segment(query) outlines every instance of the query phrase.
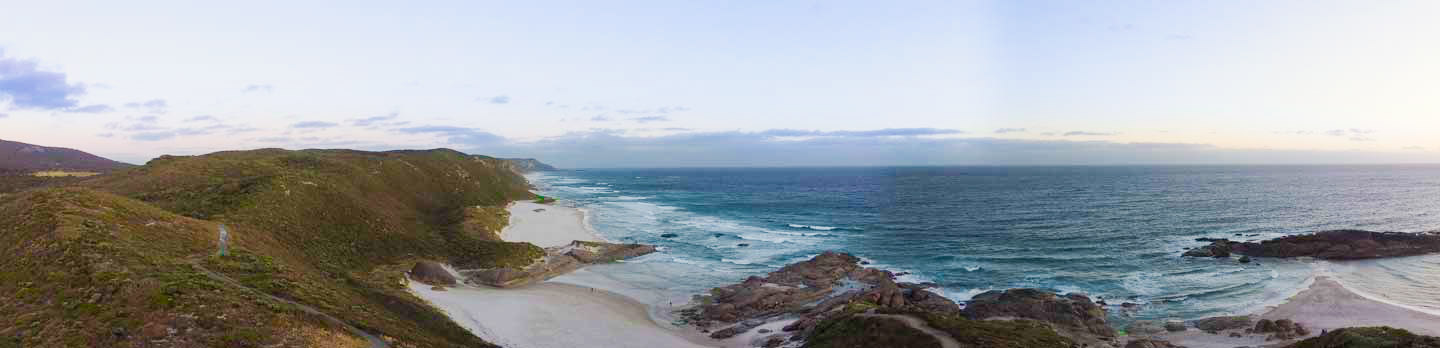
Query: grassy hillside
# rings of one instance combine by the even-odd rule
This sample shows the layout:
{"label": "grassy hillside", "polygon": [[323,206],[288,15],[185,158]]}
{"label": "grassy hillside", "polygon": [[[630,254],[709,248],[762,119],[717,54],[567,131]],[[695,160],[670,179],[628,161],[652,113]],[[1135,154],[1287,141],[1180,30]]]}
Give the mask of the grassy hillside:
{"label": "grassy hillside", "polygon": [[0,138],[0,171],[6,171],[29,172],[62,170],[86,172],[106,172],[123,168],[130,167],[131,165],[115,161],[74,149],[42,146],[4,140]]}
{"label": "grassy hillside", "polygon": [[[340,150],[291,151],[271,149],[182,157],[163,157],[141,166],[86,180],[76,188],[35,190],[6,200],[4,220],[45,213],[58,217],[27,222],[26,230],[4,231],[5,241],[24,241],[52,234],[58,239],[66,214],[46,213],[43,202],[61,201],[93,207],[74,211],[146,211],[147,217],[111,221],[108,215],[85,218],[112,229],[145,231],[135,235],[94,232],[103,248],[78,251],[77,259],[104,259],[104,265],[118,265],[161,285],[190,278],[199,290],[181,293],[182,305],[195,291],[206,295],[195,303],[253,303],[255,310],[207,321],[209,332],[221,336],[238,331],[267,345],[281,338],[306,336],[357,339],[331,324],[262,297],[217,286],[211,278],[196,277],[197,271],[212,270],[259,291],[310,307],[403,347],[489,346],[404,290],[402,274],[415,260],[436,259],[467,267],[527,264],[544,253],[532,244],[497,242],[494,234],[505,222],[503,205],[512,200],[532,198],[524,181],[506,161],[443,150],[387,152],[381,153]],[[58,281],[43,272],[65,272],[58,259],[28,256],[4,267],[21,272],[7,275],[2,284],[29,284],[27,293],[52,294],[54,288],[104,289],[129,286],[132,278],[96,277]],[[121,346],[145,345],[135,336],[63,326],[43,335],[79,337],[70,346],[89,346],[112,337]],[[168,307],[105,306],[95,306],[127,319],[192,313]],[[66,305],[45,311],[35,307],[6,307],[0,316],[46,320],[65,317]],[[231,257],[204,256],[214,252],[216,227],[223,222],[231,230]],[[29,254],[65,254],[87,238],[44,250],[5,250],[0,259],[13,260]],[[89,301],[86,294],[34,297],[53,304]],[[132,322],[105,320],[132,333],[151,323],[147,318]],[[214,346],[209,336],[180,331],[199,346]],[[24,346],[43,345],[27,330]],[[119,243],[104,238],[132,239],[134,244]],[[320,346],[297,340],[285,345]],[[156,244],[157,252],[147,253],[147,243]],[[270,307],[279,307],[271,314],[259,312]],[[19,337],[14,333],[0,333],[1,337]]]}

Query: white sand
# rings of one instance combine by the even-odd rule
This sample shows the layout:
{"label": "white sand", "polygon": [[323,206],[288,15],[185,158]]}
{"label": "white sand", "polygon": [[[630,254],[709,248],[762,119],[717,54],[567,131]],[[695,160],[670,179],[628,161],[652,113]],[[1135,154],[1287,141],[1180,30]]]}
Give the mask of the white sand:
{"label": "white sand", "polygon": [[[616,292],[557,282],[546,282],[513,289],[482,288],[465,286],[448,288],[444,291],[433,291],[429,285],[411,281],[410,290],[446,313],[456,322],[487,341],[503,346],[517,348],[624,347],[645,348],[676,347],[717,347],[725,343],[702,336],[695,330],[655,322],[646,305]],[[565,246],[576,240],[603,241],[586,227],[583,211],[565,206],[518,202],[510,206],[510,223],[500,234],[505,240],[529,242],[541,247]]]}
{"label": "white sand", "polygon": [[[1300,292],[1282,304],[1271,308],[1258,316],[1258,319],[1289,319],[1302,325],[1311,331],[1311,337],[1319,335],[1321,331],[1348,327],[1387,326],[1405,329],[1417,334],[1440,336],[1440,317],[1381,302],[1364,297],[1344,287],[1341,283],[1324,276],[1318,276],[1309,288]],[[1231,331],[1243,333],[1243,329],[1211,334],[1192,329],[1184,332],[1162,334],[1155,338],[1169,341],[1174,344],[1194,348],[1213,348],[1245,346],[1284,346],[1288,342],[1274,341],[1265,341],[1266,335],[1254,334],[1236,338],[1228,336]]]}
{"label": "white sand", "polygon": [[1337,328],[1369,326],[1388,326],[1405,329],[1418,334],[1436,336],[1440,336],[1440,317],[1377,301],[1360,295],[1346,288],[1335,280],[1323,276],[1317,278],[1310,288],[1298,294],[1285,303],[1261,315],[1264,319],[1291,319],[1318,333],[1320,329],[1332,330]]}
{"label": "white sand", "polygon": [[705,338],[692,336],[687,339],[688,331],[679,329],[672,330],[663,328],[651,320],[644,305],[628,298],[604,291],[557,283],[542,283],[518,289],[451,288],[446,291],[434,291],[427,285],[412,281],[410,290],[445,311],[455,321],[487,341],[511,348],[625,347],[644,348],[673,347],[708,347],[695,341],[704,342]]}
{"label": "white sand", "polygon": [[544,248],[568,245],[576,240],[591,241],[605,241],[593,233],[586,227],[584,213],[578,209],[551,204],[539,204],[531,202],[515,202],[508,209],[510,213],[509,223],[501,232],[501,238],[507,241],[522,242],[528,242]]}

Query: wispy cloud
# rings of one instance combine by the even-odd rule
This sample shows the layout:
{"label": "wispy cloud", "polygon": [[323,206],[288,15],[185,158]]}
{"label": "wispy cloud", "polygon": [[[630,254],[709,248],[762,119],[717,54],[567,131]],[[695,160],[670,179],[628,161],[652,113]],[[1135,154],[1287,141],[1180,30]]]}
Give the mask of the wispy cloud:
{"label": "wispy cloud", "polygon": [[757,135],[775,137],[906,137],[965,134],[964,131],[952,129],[922,128],[888,128],[884,129],[857,131],[826,131],[783,129],[774,129],[753,133]]}
{"label": "wispy cloud", "polygon": [[10,58],[6,58],[3,51],[0,51],[0,101],[9,100],[15,108],[22,109],[60,110],[73,108],[79,104],[78,97],[87,93],[83,83],[70,83],[65,73],[41,70],[35,61]]}
{"label": "wispy cloud", "polygon": [[611,119],[605,115],[604,114],[600,114],[590,118],[591,121],[602,122],[610,121]]}
{"label": "wispy cloud", "polygon": [[150,113],[164,113],[168,107],[168,103],[162,99],[154,99],[150,100],[137,102],[132,102],[124,104],[125,107],[133,109],[142,109]]}
{"label": "wispy cloud", "polygon": [[1071,131],[1069,132],[1063,133],[1063,136],[1069,137],[1076,136],[1113,136],[1119,133],[1103,132],[1079,131]]}
{"label": "wispy cloud", "polygon": [[398,118],[398,113],[390,113],[390,114],[368,117],[351,120],[351,125],[358,127],[370,127],[385,122],[394,120]]}
{"label": "wispy cloud", "polygon": [[64,109],[63,112],[70,113],[106,113],[116,111],[113,107],[103,104],[92,104],[83,106],[68,108]]}
{"label": "wispy cloud", "polygon": [[252,84],[244,87],[242,90],[243,93],[269,93],[273,91],[274,87],[268,84]]}
{"label": "wispy cloud", "polygon": [[662,122],[670,121],[669,117],[663,116],[646,116],[644,117],[638,117],[632,118],[629,120],[639,123]]}
{"label": "wispy cloud", "polygon": [[216,117],[208,115],[200,115],[185,119],[184,122],[192,122],[213,121],[220,121]]}
{"label": "wispy cloud", "polygon": [[291,125],[291,128],[300,129],[323,129],[330,128],[338,126],[337,123],[321,121],[306,121],[302,122],[299,122]]}
{"label": "wispy cloud", "polygon": [[1327,135],[1335,137],[1348,137],[1348,140],[1358,142],[1368,142],[1376,140],[1371,136],[1376,132],[1373,130],[1353,128],[1348,129],[1337,129],[1324,132]]}
{"label": "wispy cloud", "polygon": [[998,134],[1019,133],[1023,133],[1027,132],[1027,128],[1001,128],[994,131],[994,133]]}
{"label": "wispy cloud", "polygon": [[395,132],[407,134],[431,134],[444,137],[448,143],[458,146],[476,147],[500,144],[506,140],[501,136],[478,129],[473,128],[446,126],[419,126],[415,127],[410,127],[393,129]]}
{"label": "wispy cloud", "polygon": [[501,95],[492,97],[486,99],[489,103],[494,104],[506,104],[510,102],[511,98],[505,95]]}

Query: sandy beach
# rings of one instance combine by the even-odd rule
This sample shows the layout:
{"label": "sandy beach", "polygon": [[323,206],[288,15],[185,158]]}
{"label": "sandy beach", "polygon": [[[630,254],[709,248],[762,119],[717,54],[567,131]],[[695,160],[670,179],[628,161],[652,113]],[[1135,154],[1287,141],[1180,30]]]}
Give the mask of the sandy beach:
{"label": "sandy beach", "polygon": [[[667,308],[653,308],[644,303],[678,302],[686,299],[667,299],[657,294],[582,270],[546,282],[514,289],[498,289],[465,286],[438,291],[416,281],[409,286],[412,291],[446,312],[458,323],[488,341],[509,347],[539,348],[589,346],[650,348],[657,347],[750,347],[759,338],[753,332],[723,341],[710,339],[692,329],[659,322],[672,319]],[[1363,326],[1387,326],[1403,328],[1419,334],[1440,335],[1440,317],[1370,299],[1346,288],[1340,282],[1325,276],[1317,276],[1311,286],[1282,303],[1253,316],[1259,319],[1291,319],[1312,330],[1312,335],[1337,328]],[[584,211],[559,205],[517,202],[510,206],[510,224],[500,233],[505,240],[529,242],[542,247],[564,246],[575,240],[604,241],[586,226]],[[1278,341],[1266,341],[1264,335],[1250,334],[1230,338],[1229,332],[1210,334],[1193,329],[1183,332],[1160,334],[1154,337],[1192,348],[1277,345]]]}
{"label": "sandy beach", "polygon": [[[1387,326],[1405,329],[1417,334],[1440,336],[1440,317],[1367,298],[1345,287],[1339,282],[1327,276],[1317,276],[1310,287],[1296,294],[1280,305],[1272,307],[1255,316],[1256,319],[1289,319],[1302,325],[1311,331],[1311,336],[1318,336],[1322,331],[1348,327]],[[1242,346],[1285,346],[1280,341],[1265,341],[1266,335],[1246,334],[1241,337],[1230,337],[1228,332],[1211,334],[1192,328],[1184,332],[1162,334],[1155,337],[1179,345],[1194,348],[1224,348]]]}
{"label": "sandy beach", "polygon": [[[465,286],[448,288],[444,291],[432,290],[431,286],[416,282],[409,283],[411,291],[447,313],[456,322],[487,341],[507,347],[528,348],[612,347],[654,348],[659,347],[715,347],[725,343],[702,336],[693,330],[654,322],[645,304],[616,292],[594,288],[604,284],[584,286],[551,281],[513,289],[502,289]],[[573,208],[556,205],[517,202],[510,206],[510,223],[500,234],[505,240],[527,242],[543,247],[564,246],[575,240],[602,241],[585,226],[583,211]]]}
{"label": "sandy beach", "polygon": [[576,240],[591,241],[605,241],[587,228],[584,221],[585,215],[579,209],[551,204],[540,204],[532,202],[515,202],[508,208],[510,215],[508,224],[501,232],[501,238],[507,241],[520,242],[528,242],[544,248],[567,245]]}

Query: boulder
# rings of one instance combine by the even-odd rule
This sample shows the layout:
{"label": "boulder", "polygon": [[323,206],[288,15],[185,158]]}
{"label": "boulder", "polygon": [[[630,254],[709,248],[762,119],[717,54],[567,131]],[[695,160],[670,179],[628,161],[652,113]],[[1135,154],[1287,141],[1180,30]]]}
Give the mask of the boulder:
{"label": "boulder", "polygon": [[456,278],[440,263],[432,261],[420,261],[413,266],[410,272],[411,279],[427,284],[437,286],[454,286],[457,282]]}
{"label": "boulder", "polygon": [[1270,334],[1268,339],[1273,340],[1277,339],[1284,340],[1288,340],[1308,336],[1310,332],[1300,324],[1287,319],[1281,319],[1272,321],[1267,319],[1260,319],[1255,325],[1252,330],[1253,333],[1264,334]]}
{"label": "boulder", "polygon": [[1036,289],[1012,289],[991,291],[974,296],[962,312],[971,319],[1006,318],[1020,318],[1036,320],[1051,323],[1061,330],[1077,334],[1107,338],[1115,338],[1115,331],[1108,326],[1104,309],[1091,301],[1088,297],[1080,294],[1072,294],[1061,296],[1055,293]]}
{"label": "boulder", "polygon": [[1172,332],[1182,332],[1188,330],[1183,321],[1176,319],[1166,321],[1164,326],[1167,331]]}
{"label": "boulder", "polygon": [[1226,316],[1224,317],[1216,317],[1201,319],[1194,322],[1195,327],[1203,331],[1210,333],[1216,333],[1220,331],[1244,329],[1252,327],[1252,319],[1248,316]]}
{"label": "boulder", "polygon": [[1126,332],[1132,335],[1155,335],[1163,333],[1167,331],[1161,322],[1150,320],[1138,320],[1133,322],[1125,328]]}

